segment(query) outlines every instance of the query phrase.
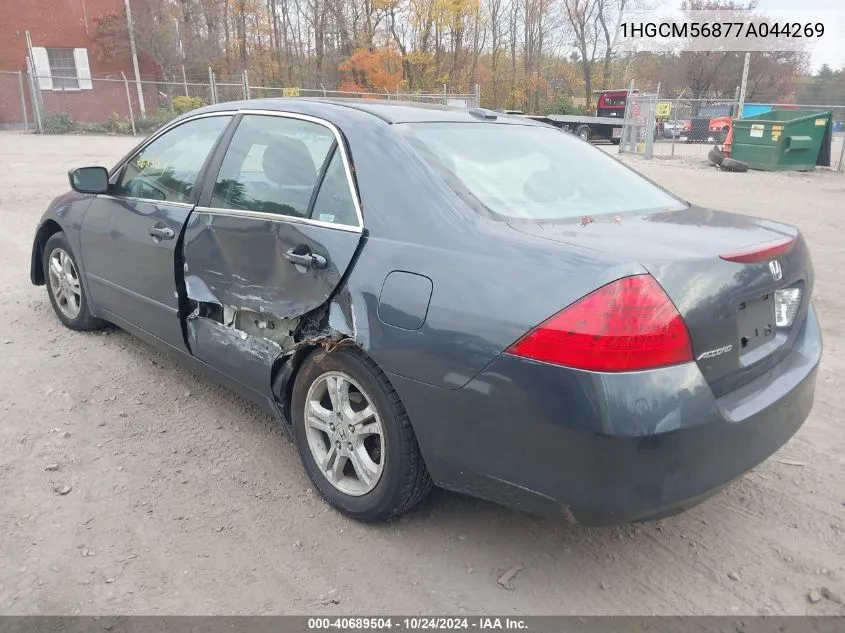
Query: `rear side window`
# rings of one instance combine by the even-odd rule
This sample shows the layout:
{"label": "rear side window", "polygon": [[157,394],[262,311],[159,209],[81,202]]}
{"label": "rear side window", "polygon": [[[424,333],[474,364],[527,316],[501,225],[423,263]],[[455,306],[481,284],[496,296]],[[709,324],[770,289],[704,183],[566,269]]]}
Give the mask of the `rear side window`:
{"label": "rear side window", "polygon": [[353,197],[348,182],[340,151],[336,148],[327,169],[319,190],[311,215],[311,219],[332,223],[353,226],[358,225],[358,220]]}
{"label": "rear side window", "polygon": [[556,221],[595,215],[682,209],[685,204],[600,150],[572,135],[550,127],[488,123],[414,123],[397,126],[417,152],[471,208],[503,220]]}
{"label": "rear side window", "polygon": [[215,184],[211,202],[211,207],[255,211],[304,218],[308,217],[312,196],[324,166],[334,152],[335,139],[331,130],[320,124],[292,118],[263,115],[246,115],[240,123],[228,148]]}

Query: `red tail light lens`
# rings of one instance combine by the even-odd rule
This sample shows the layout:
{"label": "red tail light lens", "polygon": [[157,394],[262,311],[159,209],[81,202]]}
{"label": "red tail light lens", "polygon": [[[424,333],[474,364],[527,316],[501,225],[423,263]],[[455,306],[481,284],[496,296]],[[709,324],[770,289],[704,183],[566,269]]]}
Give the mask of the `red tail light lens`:
{"label": "red tail light lens", "polygon": [[621,279],[599,288],[545,321],[507,349],[510,354],[534,360],[592,371],[613,372],[643,370],[693,361],[691,341],[685,323],[674,305],[656,281],[649,275],[638,275]]}
{"label": "red tail light lens", "polygon": [[720,255],[720,258],[724,260],[739,263],[757,263],[774,259],[790,251],[796,243],[796,237],[787,237],[763,243],[728,253]]}

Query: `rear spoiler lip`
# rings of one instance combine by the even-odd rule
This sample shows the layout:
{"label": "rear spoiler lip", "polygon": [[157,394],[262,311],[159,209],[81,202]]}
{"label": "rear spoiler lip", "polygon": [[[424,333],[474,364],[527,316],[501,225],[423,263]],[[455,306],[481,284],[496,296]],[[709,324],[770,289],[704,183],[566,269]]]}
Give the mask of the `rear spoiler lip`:
{"label": "rear spoiler lip", "polygon": [[719,255],[720,259],[736,263],[758,263],[769,260],[773,260],[791,251],[797,242],[797,236],[787,236],[782,238],[761,243]]}

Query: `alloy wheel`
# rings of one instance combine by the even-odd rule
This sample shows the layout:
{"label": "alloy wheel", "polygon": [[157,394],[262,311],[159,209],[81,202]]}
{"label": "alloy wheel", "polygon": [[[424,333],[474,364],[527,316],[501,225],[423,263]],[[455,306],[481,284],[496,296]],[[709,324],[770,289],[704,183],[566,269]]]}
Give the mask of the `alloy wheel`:
{"label": "alloy wheel", "polygon": [[344,372],[332,371],[321,375],[311,384],[306,399],[304,416],[307,441],[312,455],[318,467],[329,483],[340,491],[351,496],[361,496],[373,490],[381,478],[386,460],[384,427],[372,400],[358,382]]}
{"label": "alloy wheel", "polygon": [[68,319],[75,320],[81,310],[82,294],[80,280],[72,259],[68,253],[62,248],[55,248],[49,256],[49,269],[48,273],[52,294],[59,309]]}

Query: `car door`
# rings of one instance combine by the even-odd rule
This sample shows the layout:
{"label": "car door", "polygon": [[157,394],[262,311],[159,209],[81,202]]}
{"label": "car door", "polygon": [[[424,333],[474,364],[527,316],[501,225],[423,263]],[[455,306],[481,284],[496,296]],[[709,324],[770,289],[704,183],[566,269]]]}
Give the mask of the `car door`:
{"label": "car door", "polygon": [[160,134],[131,157],[114,178],[109,195],[98,196],[84,216],[81,235],[83,263],[94,304],[109,315],[127,321],[163,341],[184,350],[184,337],[178,315],[179,303],[176,290],[175,256],[178,239],[199,194],[201,173],[215,145],[232,117],[231,113],[190,119]]}
{"label": "car door", "polygon": [[325,303],[345,273],[362,239],[362,218],[341,133],[328,122],[301,115],[281,113],[245,113],[241,119],[224,154],[219,157],[220,166],[187,224],[184,241],[185,285],[194,312],[185,324],[192,353],[255,391],[270,396],[271,364],[294,343],[291,337],[300,317]]}

